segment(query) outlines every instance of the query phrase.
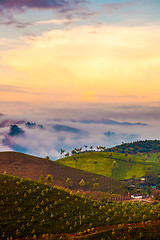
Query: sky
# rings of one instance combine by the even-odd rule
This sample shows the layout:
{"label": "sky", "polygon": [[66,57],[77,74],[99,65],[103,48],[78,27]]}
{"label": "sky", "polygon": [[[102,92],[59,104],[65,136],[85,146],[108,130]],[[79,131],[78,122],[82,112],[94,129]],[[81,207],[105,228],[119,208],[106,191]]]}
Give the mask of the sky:
{"label": "sky", "polygon": [[[80,147],[85,144],[94,146],[98,144],[110,147],[122,142],[146,139],[160,139],[160,43],[160,0],[154,0],[61,0],[2,0],[0,4],[0,114],[0,151],[11,150],[17,150],[41,156],[50,155],[53,159],[57,158],[61,147],[69,151],[74,147]],[[13,124],[17,125],[24,133],[9,135]],[[37,124],[29,128],[26,124],[29,121]],[[56,125],[62,126],[57,130]],[[43,124],[43,128],[37,127]]]}

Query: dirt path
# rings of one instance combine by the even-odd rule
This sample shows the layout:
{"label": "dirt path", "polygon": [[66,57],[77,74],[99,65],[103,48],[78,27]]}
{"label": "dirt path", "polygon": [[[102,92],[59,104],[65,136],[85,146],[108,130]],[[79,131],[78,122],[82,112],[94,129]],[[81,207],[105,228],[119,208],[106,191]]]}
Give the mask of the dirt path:
{"label": "dirt path", "polygon": [[[67,239],[77,238],[75,239],[87,238],[89,236],[104,232],[107,230],[109,230],[118,229],[120,227],[117,225],[108,226],[110,225],[104,225],[106,226],[102,226],[96,227],[94,228],[94,232],[82,234],[83,235],[73,234],[66,234],[68,233],[54,235],[55,239],[59,239],[61,236],[66,238]],[[143,227],[144,225],[144,224],[140,222],[141,223],[136,223],[126,224],[121,228],[136,227]],[[149,224],[152,225],[160,225],[160,220],[156,221],[153,221]]]}

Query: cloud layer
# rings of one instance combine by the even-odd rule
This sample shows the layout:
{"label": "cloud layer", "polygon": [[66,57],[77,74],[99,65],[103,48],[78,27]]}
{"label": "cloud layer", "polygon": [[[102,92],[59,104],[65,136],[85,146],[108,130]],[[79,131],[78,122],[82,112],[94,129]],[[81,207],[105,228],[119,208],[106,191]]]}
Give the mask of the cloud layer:
{"label": "cloud layer", "polygon": [[31,19],[30,19],[26,21],[26,19],[21,21],[16,19],[15,14],[19,13],[25,15],[29,10],[33,10],[34,11],[34,15],[36,15],[37,11],[41,10],[43,11],[47,10],[51,10],[52,12],[52,16],[53,18],[54,14],[64,18],[70,20],[76,16],[84,16],[84,19],[85,18],[91,14],[89,10],[84,6],[84,3],[86,3],[86,0],[33,0],[2,0],[4,1],[0,1],[0,10],[1,16],[3,16],[1,19],[0,24],[6,25],[8,26],[13,25],[18,29],[22,29],[28,27],[29,27],[35,24],[35,19],[32,15]]}
{"label": "cloud layer", "polygon": [[[85,121],[77,121],[61,119],[47,119],[43,118],[39,116],[39,117],[32,116],[31,121],[26,120],[16,119],[12,116],[13,117],[6,116],[2,116],[0,120],[0,151],[5,151],[9,150],[18,151],[41,157],[50,156],[50,158],[54,160],[60,158],[60,148],[65,149],[66,152],[71,152],[75,148],[83,148],[84,145],[93,146],[95,150],[98,145],[108,147],[112,147],[119,144],[123,142],[129,142],[149,138],[154,139],[156,130],[153,127],[145,125],[126,125],[116,124],[97,123],[94,121],[90,121],[89,123]],[[33,121],[34,117],[36,121]]]}
{"label": "cloud layer", "polygon": [[69,7],[74,6],[80,3],[84,2],[84,0],[37,0],[20,0],[22,1],[16,0],[4,0],[0,2],[0,7],[7,9],[24,10],[26,8],[46,9],[51,9],[51,8],[55,9],[56,8]]}
{"label": "cloud layer", "polygon": [[106,8],[108,12],[112,12],[116,10],[119,10],[126,7],[131,5],[132,4],[138,0],[133,0],[131,1],[127,1],[122,3],[116,2],[118,3],[113,3],[103,4],[102,7]]}

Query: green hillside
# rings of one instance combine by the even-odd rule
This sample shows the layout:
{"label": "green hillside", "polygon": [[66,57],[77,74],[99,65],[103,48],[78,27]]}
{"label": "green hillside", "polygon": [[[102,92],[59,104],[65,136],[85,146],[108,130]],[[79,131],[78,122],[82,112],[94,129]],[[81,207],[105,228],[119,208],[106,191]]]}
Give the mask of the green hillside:
{"label": "green hillside", "polygon": [[72,156],[68,157],[58,160],[58,162],[67,166],[88,171],[112,178],[116,180],[120,180],[129,179],[133,177],[134,176],[140,177],[145,176],[148,169],[152,170],[155,174],[159,174],[160,172],[160,163],[145,161],[140,158],[140,157],[132,155],[118,153],[100,152],[88,152],[86,153],[76,154]]}
{"label": "green hillside", "polygon": [[[45,179],[48,174],[51,174],[53,177],[53,185],[66,188],[66,187],[76,191],[78,190],[89,191],[99,191],[107,193],[111,193],[115,194],[126,195],[127,193],[126,189],[125,189],[123,184],[107,177],[97,174],[77,169],[67,166],[63,165],[56,161],[52,161],[48,159],[39,158],[29,155],[16,152],[0,152],[0,172],[2,173],[6,171],[7,174],[14,175],[21,177],[25,177],[38,181],[41,175]],[[83,178],[85,184],[79,184]],[[67,183],[67,179],[70,179],[70,184]]]}
{"label": "green hillside", "polygon": [[160,150],[160,140],[147,140],[143,141],[139,141],[128,143],[124,143],[120,145],[116,146],[112,148],[108,148],[107,151],[112,152],[124,153],[131,154],[144,153],[159,152]]}
{"label": "green hillside", "polygon": [[145,154],[141,153],[142,154],[138,153],[137,156],[139,157],[144,161],[155,162],[159,162],[160,164],[160,152],[156,152],[154,153],[149,153]]}
{"label": "green hillside", "polygon": [[99,226],[111,226],[113,232],[116,225],[124,227],[124,224],[140,222],[144,221],[147,223],[160,219],[160,204],[155,204],[129,203],[105,203],[95,202],[64,191],[54,187],[29,180],[3,174],[0,174],[0,239],[6,239],[10,237],[14,238],[26,238],[26,237],[34,239],[38,238],[49,239],[73,239],[71,238],[83,234],[94,233],[96,229],[95,228]]}

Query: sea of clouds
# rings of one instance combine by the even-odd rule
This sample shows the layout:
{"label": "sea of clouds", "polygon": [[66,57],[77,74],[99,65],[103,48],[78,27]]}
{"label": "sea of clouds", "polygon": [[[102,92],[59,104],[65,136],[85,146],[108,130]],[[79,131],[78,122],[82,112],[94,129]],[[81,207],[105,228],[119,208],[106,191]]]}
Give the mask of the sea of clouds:
{"label": "sea of clouds", "polygon": [[84,144],[88,146],[88,150],[92,145],[95,150],[97,146],[104,146],[107,148],[120,144],[123,142],[130,142],[138,140],[153,139],[157,139],[160,134],[158,136],[157,126],[152,126],[146,123],[134,122],[125,122],[108,119],[95,120],[82,118],[78,121],[77,117],[71,119],[55,118],[41,116],[23,117],[17,117],[2,114],[0,117],[0,151],[17,151],[37,156],[44,157],[49,156],[53,160],[60,158],[60,152],[62,148],[67,152],[71,152],[75,148],[84,148]]}

